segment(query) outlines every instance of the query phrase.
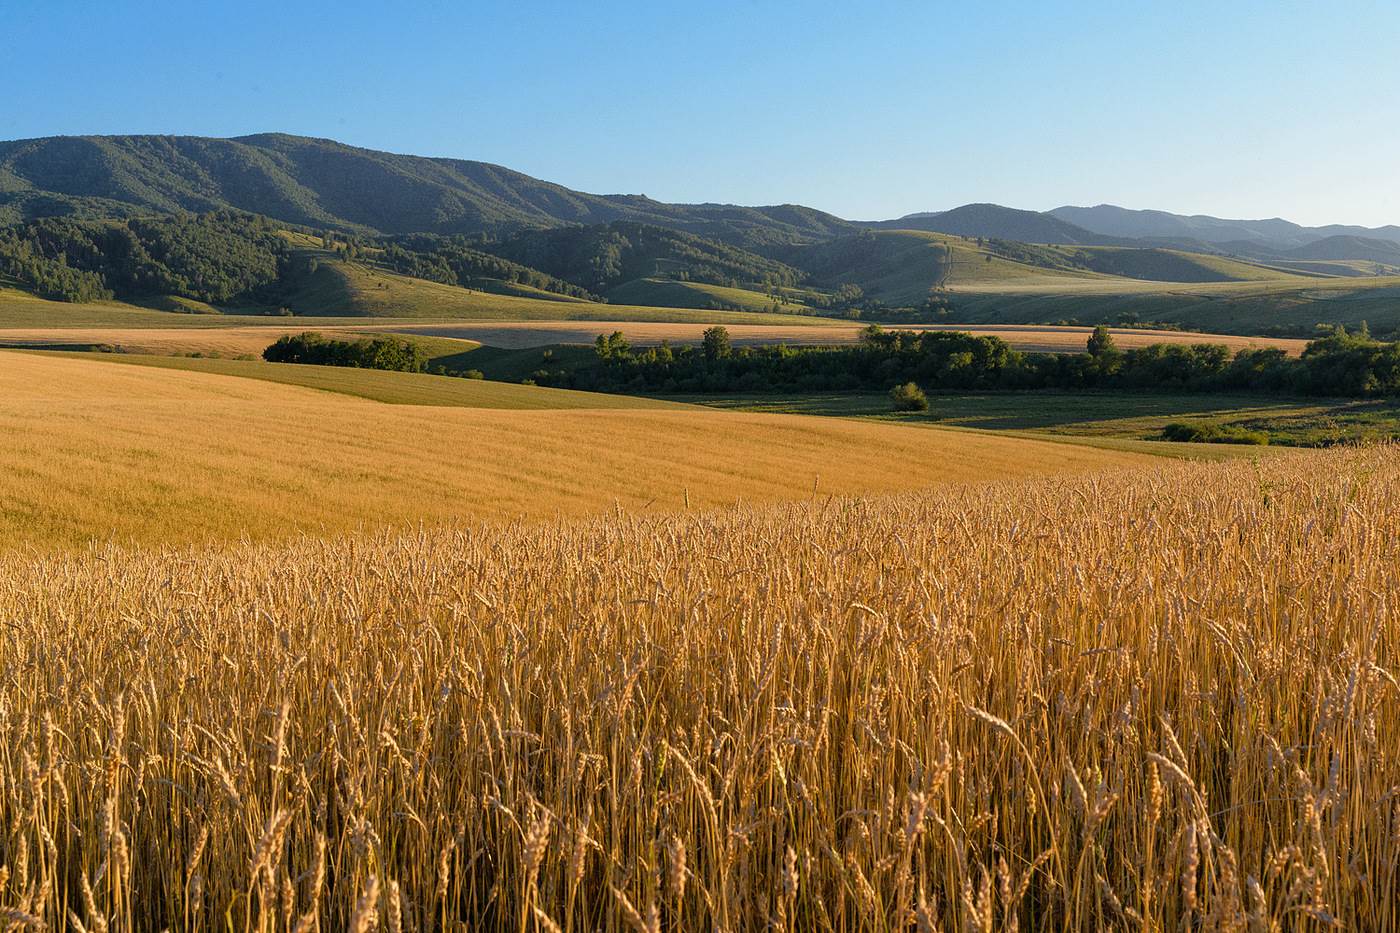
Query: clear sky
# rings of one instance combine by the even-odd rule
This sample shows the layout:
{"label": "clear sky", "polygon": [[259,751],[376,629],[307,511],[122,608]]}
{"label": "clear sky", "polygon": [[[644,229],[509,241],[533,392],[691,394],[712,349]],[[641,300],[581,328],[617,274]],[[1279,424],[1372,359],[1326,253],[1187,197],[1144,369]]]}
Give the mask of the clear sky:
{"label": "clear sky", "polygon": [[370,148],[492,161],[585,191],[645,194],[662,200],[808,204],[853,219],[882,218],[983,200],[1032,209],[1105,203],[1234,217],[1282,216],[1304,223],[1400,223],[1400,0],[1179,0],[786,2],[782,0],[527,2],[185,2],[4,0],[0,61],[0,138],[99,133],[161,133],[230,136],[270,130],[327,137]]}

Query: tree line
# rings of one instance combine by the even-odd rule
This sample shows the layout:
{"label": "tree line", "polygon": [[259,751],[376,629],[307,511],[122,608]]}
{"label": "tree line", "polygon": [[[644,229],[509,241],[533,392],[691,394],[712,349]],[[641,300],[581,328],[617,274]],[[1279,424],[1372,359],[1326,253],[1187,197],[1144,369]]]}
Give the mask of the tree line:
{"label": "tree line", "polygon": [[803,274],[787,264],[723,243],[680,231],[635,222],[619,221],[605,225],[579,226],[522,231],[501,239],[479,237],[474,247],[572,283],[598,295],[626,281],[657,275],[709,284],[774,289],[797,285]]}
{"label": "tree line", "polygon": [[[288,227],[258,215],[222,211],[198,215],[169,215],[119,220],[51,218],[0,228],[0,273],[47,299],[71,302],[174,296],[215,304],[236,301],[273,307],[288,305],[306,276],[317,269],[317,260],[280,233]],[[800,272],[741,249],[680,232],[634,223],[619,224],[521,232],[505,239],[417,234],[388,237],[338,231],[303,231],[319,237],[323,248],[343,259],[371,263],[399,274],[459,287],[484,288],[495,282],[513,283],[584,300],[602,301],[601,293],[625,281],[649,275],[727,285],[765,288],[781,304],[783,288],[797,283]]]}
{"label": "tree line", "polygon": [[446,237],[424,234],[414,234],[385,241],[378,257],[379,261],[394,272],[444,284],[470,288],[481,288],[494,280],[523,285],[558,294],[594,301],[600,300],[598,296],[581,286],[541,271],[472,247],[466,237]]}
{"label": "tree line", "polygon": [[63,218],[48,218],[0,230],[0,271],[52,300],[75,302],[171,295],[207,302],[222,302],[271,292],[286,272],[292,251],[270,220],[254,215],[220,212],[201,215],[176,215],[113,221],[86,221]]}
{"label": "tree line", "polygon": [[1118,389],[1166,392],[1250,392],[1358,397],[1400,394],[1400,343],[1385,343],[1339,327],[1310,342],[1297,359],[1276,348],[1248,348],[1233,352],[1219,344],[1159,344],[1126,350],[1118,349],[1106,327],[1095,328],[1084,354],[1018,352],[1000,338],[957,332],[886,331],[872,324],[857,345],[843,347],[733,346],[724,327],[710,328],[700,346],[659,346],[634,350],[620,332],[598,337],[594,359],[584,365],[540,369],[531,378],[539,384],[608,392],[689,393],[745,393],[829,391],[884,391],[909,383],[925,391]]}

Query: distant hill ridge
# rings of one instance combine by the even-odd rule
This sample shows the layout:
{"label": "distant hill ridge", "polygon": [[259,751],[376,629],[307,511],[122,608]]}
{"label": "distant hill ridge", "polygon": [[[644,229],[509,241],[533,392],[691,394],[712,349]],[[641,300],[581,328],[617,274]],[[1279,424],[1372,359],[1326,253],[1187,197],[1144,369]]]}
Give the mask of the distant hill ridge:
{"label": "distant hill ridge", "polygon": [[1348,225],[1330,225],[1319,227],[1307,227],[1278,218],[1258,220],[1232,220],[1203,215],[1180,215],[1158,210],[1132,210],[1106,204],[1093,207],[1066,206],[1049,211],[1048,215],[1101,235],[1139,239],[1161,238],[1238,246],[1243,243],[1251,243],[1282,251],[1296,249],[1327,238],[1345,236],[1382,240],[1400,245],[1400,226],[1393,225],[1377,228]]}
{"label": "distant hill ridge", "polygon": [[123,217],[154,212],[236,209],[302,225],[388,233],[476,233],[627,220],[665,226],[740,244],[802,241],[853,231],[855,226],[829,214],[796,205],[757,207],[664,204],[639,195],[596,195],[579,192],[489,163],[393,154],[325,140],[279,134],[264,134],[227,139],[184,136],[76,136],[0,142],[0,224],[56,214],[83,217]]}
{"label": "distant hill ridge", "polygon": [[1103,235],[1048,214],[1005,207],[993,204],[981,203],[968,205],[941,212],[916,213],[892,220],[872,222],[866,225],[882,229],[906,229],[973,237],[992,237],[1029,243],[1055,243],[1073,245],[1119,245],[1124,242],[1119,238]]}
{"label": "distant hill ridge", "polygon": [[761,252],[853,235],[865,229],[911,230],[1044,244],[1162,247],[1271,259],[1356,260],[1400,264],[1400,227],[1375,228],[1339,225],[1309,228],[1280,219],[1247,221],[1126,209],[1109,205],[1059,208],[1049,212],[1024,211],[992,204],[971,204],[941,212],[914,213],[891,221],[853,222],[800,204],[754,207],[720,204],[668,204],[640,195],[591,195],[486,162],[404,155],[351,146],[331,140],[272,133],[230,138],[143,135],[56,137],[0,142],[0,226],[41,217],[114,218],[183,211],[238,210],[310,227],[381,233],[510,234],[525,230],[628,221],[679,230]]}

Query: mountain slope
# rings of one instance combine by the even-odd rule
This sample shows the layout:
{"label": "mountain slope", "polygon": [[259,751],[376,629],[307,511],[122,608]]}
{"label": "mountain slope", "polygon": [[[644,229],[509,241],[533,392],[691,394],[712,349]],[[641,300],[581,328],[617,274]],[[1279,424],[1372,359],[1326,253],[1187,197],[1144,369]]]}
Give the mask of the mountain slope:
{"label": "mountain slope", "polygon": [[379,233],[508,233],[525,229],[631,221],[680,230],[748,248],[768,249],[854,234],[861,229],[906,229],[1025,242],[1077,245],[1153,245],[1192,250],[1210,248],[1256,256],[1260,249],[1284,253],[1330,237],[1359,237],[1400,243],[1400,227],[1368,228],[1338,225],[1310,228],[1279,219],[1246,221],[1112,207],[1064,207],[1045,213],[980,204],[858,225],[801,205],[754,207],[717,204],[667,204],[639,195],[597,195],[580,192],[489,163],[396,154],[284,134],[261,134],[229,139],[183,136],[76,136],[0,142],[0,226],[51,215],[109,219],[181,211],[241,210],[308,227]]}
{"label": "mountain slope", "polygon": [[1093,232],[1051,215],[984,203],[966,205],[943,212],[919,213],[892,220],[873,222],[865,225],[879,229],[917,230],[969,237],[995,238],[1030,243],[1055,243],[1075,245],[1113,245],[1117,240]]}
{"label": "mountain slope", "polygon": [[1371,238],[1352,235],[1339,235],[1325,238],[1286,253],[1287,258],[1303,260],[1362,260],[1394,266],[1400,265],[1400,243],[1385,239]]}
{"label": "mountain slope", "polygon": [[1105,275],[1136,280],[1169,283],[1196,283],[1270,281],[1289,277],[1289,272],[1215,255],[1160,248],[1091,247],[1072,249],[1057,249],[1071,266]]}
{"label": "mountain slope", "polygon": [[668,205],[640,195],[596,195],[579,192],[488,163],[392,154],[324,140],[278,134],[264,134],[230,139],[177,136],[113,136],[53,137],[0,143],[0,223],[46,216],[121,217],[158,212],[237,209],[296,224],[358,231],[468,233],[630,220],[658,224],[742,244],[801,241],[850,231],[854,226],[833,216],[801,206],[747,207],[714,204]]}
{"label": "mountain slope", "polygon": [[1195,240],[1238,248],[1241,243],[1263,244],[1278,250],[1291,250],[1328,237],[1344,235],[1368,237],[1400,243],[1400,227],[1390,226],[1373,229],[1357,226],[1335,225],[1311,228],[1277,218],[1261,220],[1231,220],[1202,215],[1185,216],[1157,210],[1131,210],[1111,205],[1100,205],[1093,207],[1064,206],[1047,213],[1051,216],[1102,235],[1126,238],[1153,238],[1180,241]]}
{"label": "mountain slope", "polygon": [[629,280],[661,275],[727,286],[754,284],[789,286],[797,284],[799,272],[772,259],[720,242],[664,227],[628,222],[616,222],[606,225],[523,231],[500,241],[480,244],[482,248],[516,263],[538,269],[601,295]]}
{"label": "mountain slope", "polygon": [[[916,306],[929,299],[931,290],[1002,285],[1018,286],[1102,278],[1090,272],[1071,268],[1057,252],[1054,258],[1058,265],[1027,262],[1022,254],[1031,253],[1037,258],[1054,249],[1006,242],[979,244],[955,235],[924,231],[882,229],[812,244],[791,247],[778,255],[783,261],[808,273],[812,286],[835,289],[843,285],[857,285],[868,297],[890,306]],[[998,245],[1013,248],[1007,252],[998,251]]]}

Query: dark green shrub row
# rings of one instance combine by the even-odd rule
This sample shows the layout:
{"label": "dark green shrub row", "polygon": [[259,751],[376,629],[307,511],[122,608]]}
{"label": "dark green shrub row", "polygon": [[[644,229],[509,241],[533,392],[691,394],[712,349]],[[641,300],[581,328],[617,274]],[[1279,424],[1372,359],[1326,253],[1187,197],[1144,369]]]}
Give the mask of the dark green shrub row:
{"label": "dark green shrub row", "polygon": [[345,340],[329,338],[319,333],[310,332],[301,334],[284,336],[263,351],[264,359],[271,362],[296,363],[413,372],[424,372],[426,365],[427,357],[418,345],[406,340],[390,336]]}
{"label": "dark green shrub row", "polygon": [[1267,434],[1212,422],[1172,422],[1165,426],[1162,433],[1162,439],[1169,441],[1192,443],[1216,443],[1250,445],[1266,445],[1270,442]]}

